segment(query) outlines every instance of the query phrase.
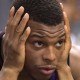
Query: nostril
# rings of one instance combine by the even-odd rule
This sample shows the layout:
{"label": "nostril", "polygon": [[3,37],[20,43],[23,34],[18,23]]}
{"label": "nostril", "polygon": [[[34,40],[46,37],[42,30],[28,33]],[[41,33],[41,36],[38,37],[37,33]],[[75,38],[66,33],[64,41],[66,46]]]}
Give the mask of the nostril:
{"label": "nostril", "polygon": [[41,55],[43,55],[43,59],[47,61],[55,61],[56,59],[56,53],[55,48],[51,45],[49,46],[48,46],[44,54]]}
{"label": "nostril", "polygon": [[47,61],[55,61],[56,59],[56,57],[54,53],[47,53],[43,55],[43,59]]}

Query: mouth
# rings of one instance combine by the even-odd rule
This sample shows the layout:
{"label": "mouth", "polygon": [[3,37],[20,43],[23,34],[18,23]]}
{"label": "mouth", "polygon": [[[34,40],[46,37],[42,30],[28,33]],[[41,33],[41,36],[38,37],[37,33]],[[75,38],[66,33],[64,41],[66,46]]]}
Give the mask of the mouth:
{"label": "mouth", "polygon": [[39,67],[40,72],[43,74],[48,76],[49,75],[53,75],[51,74],[55,71],[56,67],[48,66],[41,66],[43,67]]}

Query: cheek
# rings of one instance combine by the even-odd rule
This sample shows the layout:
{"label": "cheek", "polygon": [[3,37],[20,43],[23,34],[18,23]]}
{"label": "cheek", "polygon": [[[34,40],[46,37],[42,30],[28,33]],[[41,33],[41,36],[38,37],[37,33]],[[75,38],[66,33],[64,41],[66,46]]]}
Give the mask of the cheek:
{"label": "cheek", "polygon": [[61,57],[64,53],[63,54],[64,48],[63,46],[60,50],[58,50],[57,54],[58,62],[61,58]]}
{"label": "cheek", "polygon": [[33,66],[37,65],[42,63],[41,55],[40,52],[33,50],[33,48],[32,48],[27,45],[26,47],[26,51],[24,52],[26,52],[25,56],[25,60],[26,64]]}

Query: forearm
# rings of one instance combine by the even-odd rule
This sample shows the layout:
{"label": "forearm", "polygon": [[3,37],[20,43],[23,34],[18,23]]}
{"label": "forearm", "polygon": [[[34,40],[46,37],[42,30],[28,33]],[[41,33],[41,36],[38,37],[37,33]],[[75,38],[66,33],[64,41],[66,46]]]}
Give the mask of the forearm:
{"label": "forearm", "polygon": [[17,80],[18,76],[18,73],[15,72],[10,70],[4,69],[3,68],[0,72],[0,80]]}
{"label": "forearm", "polygon": [[69,67],[65,68],[61,70],[58,70],[59,80],[74,80],[72,76],[72,75],[71,71]]}

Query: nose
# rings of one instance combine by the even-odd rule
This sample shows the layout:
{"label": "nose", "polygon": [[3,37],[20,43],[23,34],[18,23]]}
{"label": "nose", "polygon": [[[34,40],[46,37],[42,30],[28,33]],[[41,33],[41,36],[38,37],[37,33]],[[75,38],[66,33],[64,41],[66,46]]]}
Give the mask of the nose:
{"label": "nose", "polygon": [[49,62],[55,61],[56,60],[56,56],[54,48],[51,46],[49,47],[48,48],[43,55],[43,59]]}

